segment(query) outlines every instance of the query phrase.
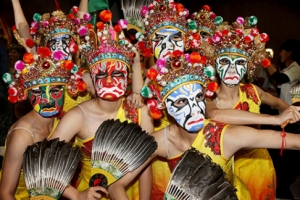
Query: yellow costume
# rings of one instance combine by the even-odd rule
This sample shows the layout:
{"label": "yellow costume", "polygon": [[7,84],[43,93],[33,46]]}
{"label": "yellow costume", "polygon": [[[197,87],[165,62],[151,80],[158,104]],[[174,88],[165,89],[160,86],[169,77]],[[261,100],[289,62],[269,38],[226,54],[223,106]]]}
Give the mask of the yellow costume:
{"label": "yellow costume", "polygon": [[[249,192],[246,187],[242,181],[240,181],[238,177],[234,176],[233,169],[233,157],[230,159],[226,159],[223,154],[223,138],[224,134],[223,134],[226,129],[228,125],[208,120],[205,120],[204,126],[198,134],[192,145],[195,148],[201,152],[206,154],[211,157],[212,161],[220,165],[225,172],[228,179],[234,185],[237,190],[237,195],[240,200],[250,200],[251,198]],[[168,162],[171,170],[174,169],[181,155],[180,155],[168,158]]]}
{"label": "yellow costume", "polygon": [[[15,194],[15,199],[18,200],[29,200],[29,194],[28,194],[25,182],[24,177],[23,169],[21,169],[19,181]],[[60,121],[56,118],[55,117],[53,126],[52,131],[48,137],[46,138],[49,138],[52,134],[57,126],[59,122]],[[13,130],[19,129],[23,129],[28,131],[31,135],[33,138],[34,143],[35,141],[33,135],[33,133],[27,129],[22,127],[17,127],[13,129],[10,132]],[[1,180],[2,170],[1,172],[0,170],[0,182]]]}
{"label": "yellow costume", "polygon": [[[235,173],[247,186],[253,200],[258,200],[263,199],[274,200],[276,195],[276,175],[272,160],[267,150],[268,149],[255,149],[251,150],[240,150],[235,156]],[[257,92],[254,85],[250,84],[240,84],[239,91],[239,102],[233,108],[247,111],[255,113],[259,113],[261,101]]]}
{"label": "yellow costume", "polygon": [[[74,186],[80,191],[83,191],[89,188],[89,183],[91,176],[91,158],[92,144],[94,137],[93,135],[92,137],[82,140],[76,136],[74,145],[81,147],[83,156],[81,162],[81,166],[82,168],[79,177]],[[136,181],[130,185],[126,191],[127,194],[129,199],[134,200],[139,200],[139,184],[138,180]],[[130,120],[126,117],[126,113],[128,113],[129,112],[125,110],[123,105],[127,103],[125,99],[123,99],[122,106],[121,105],[116,116],[116,119],[118,119],[122,122],[128,120],[126,121],[133,122]],[[139,108],[138,110],[138,124],[142,123],[141,122],[141,112]],[[104,197],[100,199],[109,199]]]}

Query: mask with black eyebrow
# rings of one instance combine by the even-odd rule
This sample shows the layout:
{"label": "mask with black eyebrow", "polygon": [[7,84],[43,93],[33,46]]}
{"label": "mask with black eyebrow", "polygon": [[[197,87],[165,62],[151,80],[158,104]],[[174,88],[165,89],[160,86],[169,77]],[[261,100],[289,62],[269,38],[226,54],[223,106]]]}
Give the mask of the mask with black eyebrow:
{"label": "mask with black eyebrow", "polygon": [[171,116],[176,120],[179,125],[191,133],[196,133],[201,130],[204,124],[205,106],[205,97],[204,93],[203,88],[200,83],[192,83],[190,84],[184,85],[174,91],[166,98],[165,103],[168,112],[170,116]]}
{"label": "mask with black eyebrow", "polygon": [[166,59],[170,54],[176,50],[180,50],[180,51],[184,52],[184,41],[182,32],[179,31],[174,29],[162,29],[158,31],[157,31],[154,36],[152,40],[152,46],[155,58],[157,59],[162,58]]}
{"label": "mask with black eyebrow", "polygon": [[71,60],[72,58],[72,54],[70,53],[69,46],[71,42],[73,39],[70,35],[66,34],[57,34],[55,35],[49,39],[48,44],[48,45],[52,52],[58,51],[59,50],[64,53],[64,60]]}

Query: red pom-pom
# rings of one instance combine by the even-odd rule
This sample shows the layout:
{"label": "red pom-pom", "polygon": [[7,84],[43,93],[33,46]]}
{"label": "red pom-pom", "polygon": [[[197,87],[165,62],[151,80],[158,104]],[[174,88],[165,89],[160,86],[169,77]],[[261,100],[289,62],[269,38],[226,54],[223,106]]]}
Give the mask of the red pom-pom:
{"label": "red pom-pom", "polygon": [[150,109],[150,116],[154,119],[158,120],[159,119],[162,117],[162,112],[160,110],[156,109],[152,109],[151,111]]}
{"label": "red pom-pom", "polygon": [[200,63],[201,59],[201,55],[197,52],[192,52],[190,55],[191,62],[194,63]]}
{"label": "red pom-pom", "polygon": [[147,101],[147,105],[150,110],[157,109],[158,103],[157,101],[153,99],[150,99]]}
{"label": "red pom-pom", "polygon": [[250,35],[257,36],[259,34],[259,30],[257,28],[253,28],[250,33],[252,34]]}
{"label": "red pom-pom", "polygon": [[171,58],[175,57],[176,58],[181,56],[185,54],[183,52],[179,50],[175,50],[170,56]]}
{"label": "red pom-pom", "polygon": [[34,58],[33,54],[29,53],[25,53],[23,57],[23,61],[27,64],[30,64],[34,62]]}
{"label": "red pom-pom", "polygon": [[8,90],[9,97],[10,96],[16,96],[18,93],[17,88],[13,87],[10,87]]}
{"label": "red pom-pom", "polygon": [[151,48],[146,48],[142,51],[142,55],[147,58],[149,58],[152,54],[153,56],[153,52]]}
{"label": "red pom-pom", "polygon": [[114,28],[115,32],[119,32],[123,29],[122,28],[121,26],[117,24],[117,25],[114,26]]}
{"label": "red pom-pom", "polygon": [[82,92],[86,90],[87,86],[85,82],[83,81],[79,81],[79,83],[77,85],[78,91]]}
{"label": "red pom-pom", "polygon": [[73,6],[71,10],[72,10],[72,13],[77,14],[79,12],[79,8],[77,6]]}
{"label": "red pom-pom", "polygon": [[200,63],[205,64],[206,64],[207,60],[207,57],[205,56],[201,56],[201,58]]}
{"label": "red pom-pom", "polygon": [[252,40],[252,38],[248,35],[244,37],[245,44],[246,43],[250,43]]}
{"label": "red pom-pom", "polygon": [[99,16],[101,20],[101,21],[106,22],[106,23],[111,21],[112,17],[112,12],[108,10],[104,10],[100,12]]}
{"label": "red pom-pom", "polygon": [[268,42],[269,38],[269,37],[266,33],[262,33],[261,35],[260,33],[260,41],[264,43]]}
{"label": "red pom-pom", "polygon": [[18,97],[16,96],[8,96],[8,101],[12,103],[16,103],[18,101]]}
{"label": "red pom-pom", "polygon": [[225,36],[227,36],[229,32],[230,31],[226,29],[222,31],[222,35]]}
{"label": "red pom-pom", "polygon": [[68,19],[72,20],[76,19],[75,18],[74,14],[70,13],[68,15]]}
{"label": "red pom-pom", "polygon": [[15,31],[16,30],[16,26],[15,24],[12,28],[12,31]]}
{"label": "red pom-pom", "polygon": [[77,53],[78,49],[78,47],[76,43],[75,42],[71,42],[69,46],[70,53],[75,54]]}
{"label": "red pom-pom", "polygon": [[158,74],[158,72],[155,68],[151,68],[148,70],[147,71],[146,75],[148,79],[153,80],[155,80]]}
{"label": "red pom-pom", "polygon": [[182,4],[178,3],[176,5],[176,10],[177,12],[181,12],[184,11],[184,6]]}
{"label": "red pom-pom", "polygon": [[142,52],[146,47],[146,46],[145,42],[140,41],[137,43],[138,49],[140,49]]}
{"label": "red pom-pom", "polygon": [[218,88],[218,84],[215,82],[210,82],[207,87],[208,90],[212,92],[215,92]]}
{"label": "red pom-pom", "polygon": [[34,43],[32,39],[27,39],[25,42],[26,46],[30,48],[32,48],[34,45]]}
{"label": "red pom-pom", "polygon": [[89,23],[88,25],[87,23],[87,28],[90,29],[94,29],[94,26],[93,25]]}
{"label": "red pom-pom", "polygon": [[96,25],[97,29],[101,30],[104,29],[104,23],[102,22],[98,22]]}
{"label": "red pom-pom", "polygon": [[206,5],[205,4],[202,8],[202,9],[207,11],[210,12],[211,10],[210,6]]}
{"label": "red pom-pom", "polygon": [[70,60],[65,60],[62,65],[63,68],[68,70],[72,70],[74,66],[74,63]]}
{"label": "red pom-pom", "polygon": [[268,68],[271,64],[271,61],[269,59],[265,58],[266,59],[263,59],[261,63],[264,68]]}
{"label": "red pom-pom", "polygon": [[192,35],[194,39],[199,40],[200,40],[201,37],[199,33],[193,33]]}
{"label": "red pom-pom", "polygon": [[32,35],[36,34],[36,30],[37,32],[36,28],[32,27],[31,27],[29,31],[31,35]]}
{"label": "red pom-pom", "polygon": [[41,47],[37,50],[37,54],[41,55],[42,58],[46,58],[51,56],[52,54],[51,50],[47,47]]}

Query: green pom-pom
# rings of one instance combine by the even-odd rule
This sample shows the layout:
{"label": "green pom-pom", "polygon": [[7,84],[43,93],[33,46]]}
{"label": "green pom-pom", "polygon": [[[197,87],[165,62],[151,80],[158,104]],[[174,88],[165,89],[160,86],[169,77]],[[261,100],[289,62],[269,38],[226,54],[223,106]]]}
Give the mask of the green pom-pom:
{"label": "green pom-pom", "polygon": [[253,16],[249,17],[248,21],[251,26],[255,26],[258,22],[258,18],[256,16]]}
{"label": "green pom-pom", "polygon": [[71,73],[75,74],[76,73],[77,73],[79,69],[77,65],[74,65],[74,66],[71,71]]}
{"label": "green pom-pom", "polygon": [[120,40],[119,43],[120,46],[122,46],[126,43],[125,42],[124,40]]}
{"label": "green pom-pom", "polygon": [[10,73],[6,73],[2,75],[2,78],[5,83],[10,84],[12,81],[13,83],[13,77]]}
{"label": "green pom-pom", "polygon": [[209,77],[215,76],[215,71],[213,67],[212,66],[208,66],[204,69],[204,73],[207,77],[211,78]]}
{"label": "green pom-pom", "polygon": [[214,22],[216,25],[220,25],[223,21],[223,18],[221,16],[217,16],[214,20]]}
{"label": "green pom-pom", "polygon": [[147,86],[143,86],[140,92],[142,97],[147,98],[151,98],[153,95],[151,89]]}
{"label": "green pom-pom", "polygon": [[188,25],[188,29],[192,30],[196,30],[197,29],[197,25],[195,21],[193,20],[191,20]]}
{"label": "green pom-pom", "polygon": [[40,22],[42,17],[41,16],[39,13],[35,13],[33,16],[33,20],[37,22]]}

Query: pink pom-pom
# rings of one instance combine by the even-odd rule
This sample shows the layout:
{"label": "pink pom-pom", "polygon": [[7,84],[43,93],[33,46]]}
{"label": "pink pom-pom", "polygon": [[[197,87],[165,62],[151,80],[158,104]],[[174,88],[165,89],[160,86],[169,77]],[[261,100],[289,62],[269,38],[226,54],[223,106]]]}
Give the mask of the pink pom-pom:
{"label": "pink pom-pom", "polygon": [[146,6],[142,6],[140,13],[141,13],[142,17],[145,17],[149,12],[149,8]]}
{"label": "pink pom-pom", "polygon": [[32,21],[31,23],[31,27],[35,28],[36,29],[40,28],[39,27],[39,23],[35,21]]}
{"label": "pink pom-pom", "polygon": [[81,26],[77,29],[79,30],[77,31],[80,36],[82,36],[86,35],[88,30],[87,29],[85,26]]}
{"label": "pink pom-pom", "polygon": [[45,20],[45,21],[42,22],[42,26],[44,27],[48,27],[49,26],[49,22]]}
{"label": "pink pom-pom", "polygon": [[126,29],[128,25],[128,21],[124,19],[121,19],[118,21],[118,25],[121,26],[122,29]]}
{"label": "pink pom-pom", "polygon": [[243,25],[244,23],[244,18],[242,17],[238,17],[236,20],[236,21],[238,24],[239,25]]}
{"label": "pink pom-pom", "polygon": [[156,63],[157,67],[160,73],[163,74],[164,74],[164,70],[162,69],[164,69],[166,65],[166,61],[164,59],[160,58],[156,61]]}
{"label": "pink pom-pom", "polygon": [[53,52],[53,56],[55,60],[59,61],[63,59],[65,55],[61,50],[58,50]]}
{"label": "pink pom-pom", "polygon": [[214,37],[212,38],[214,42],[215,43],[219,43],[221,39],[219,36],[215,35],[216,36],[212,36]]}
{"label": "pink pom-pom", "polygon": [[76,25],[80,24],[80,19],[79,18],[75,18],[74,21],[74,22]]}
{"label": "pink pom-pom", "polygon": [[191,63],[191,61],[190,54],[185,54],[186,61],[189,63]]}
{"label": "pink pom-pom", "polygon": [[14,66],[15,69],[19,71],[22,71],[24,69],[25,65],[26,64],[22,61],[20,60],[16,62]]}
{"label": "pink pom-pom", "polygon": [[185,17],[188,17],[189,15],[189,10],[185,8],[184,7]]}
{"label": "pink pom-pom", "polygon": [[92,17],[91,16],[89,13],[86,13],[83,15],[83,19],[86,21],[90,21]]}

